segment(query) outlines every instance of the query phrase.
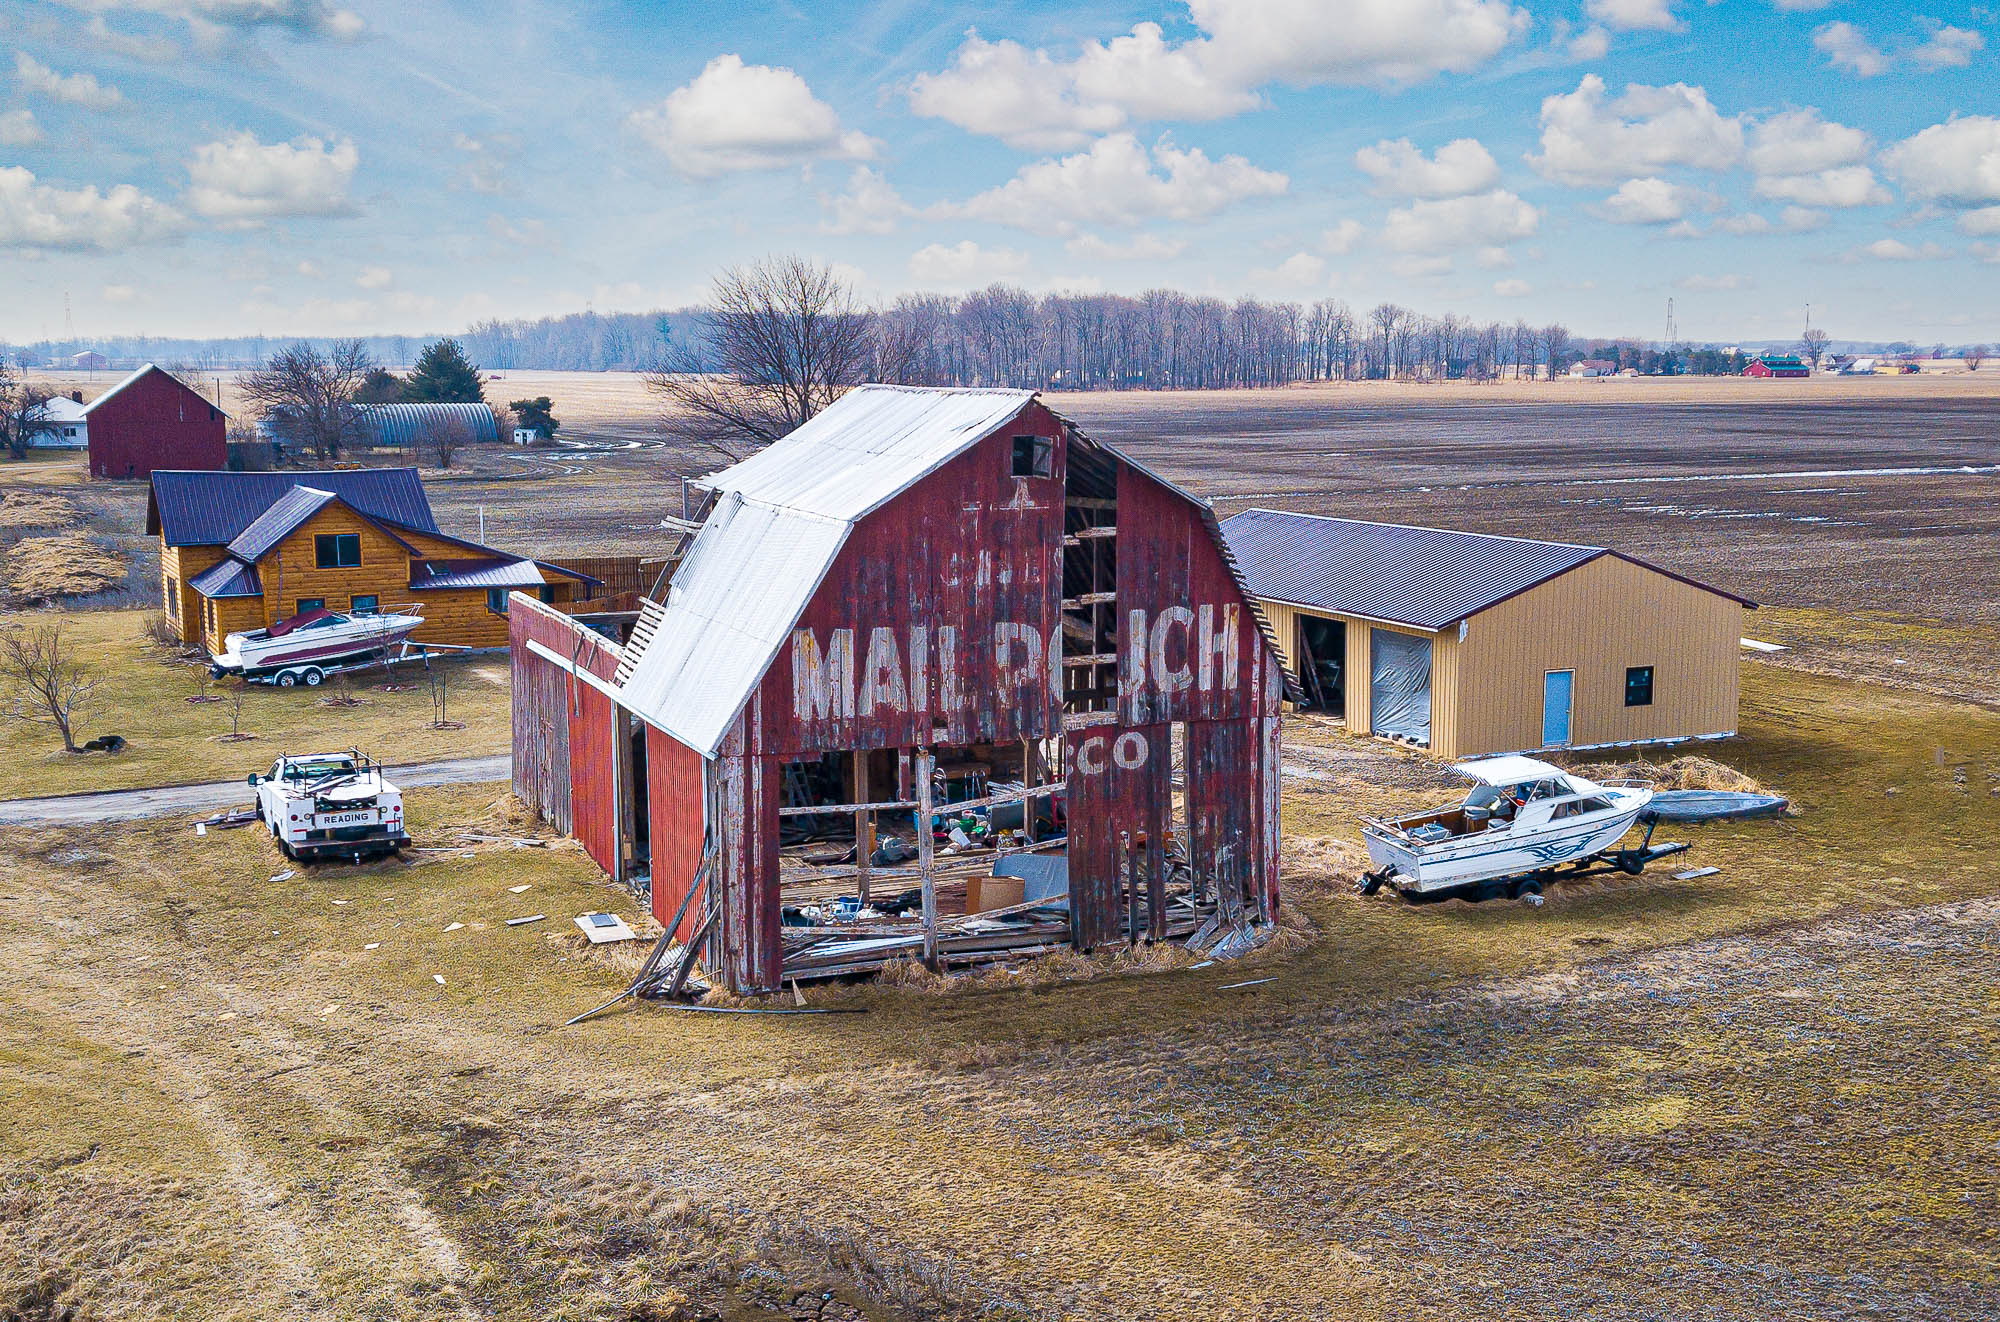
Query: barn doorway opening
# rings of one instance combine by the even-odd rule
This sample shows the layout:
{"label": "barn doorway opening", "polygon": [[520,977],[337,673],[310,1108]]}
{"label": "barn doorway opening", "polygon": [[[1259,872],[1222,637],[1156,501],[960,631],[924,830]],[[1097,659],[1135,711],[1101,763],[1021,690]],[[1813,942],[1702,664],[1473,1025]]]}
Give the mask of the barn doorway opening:
{"label": "barn doorway opening", "polygon": [[1343,718],[1346,714],[1345,664],[1346,650],[1346,625],[1344,621],[1302,615],[1298,621],[1296,638],[1298,679],[1308,709]]}

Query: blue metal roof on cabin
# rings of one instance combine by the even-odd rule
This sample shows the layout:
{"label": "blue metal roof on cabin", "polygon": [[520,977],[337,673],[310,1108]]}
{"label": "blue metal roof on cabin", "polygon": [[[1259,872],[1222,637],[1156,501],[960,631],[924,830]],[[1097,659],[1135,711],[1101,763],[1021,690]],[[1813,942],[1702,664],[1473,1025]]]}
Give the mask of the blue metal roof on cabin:
{"label": "blue metal roof on cabin", "polygon": [[360,513],[383,522],[427,533],[439,531],[416,468],[400,468],[281,472],[242,472],[179,470],[156,470],[152,476],[146,532],[162,534],[168,546],[225,545],[240,535],[294,486],[307,486],[335,494]]}
{"label": "blue metal roof on cabin", "polygon": [[1220,527],[1254,597],[1428,630],[1441,629],[1608,552],[1604,548],[1252,509],[1223,521]]}
{"label": "blue metal roof on cabin", "polygon": [[189,588],[207,598],[255,597],[263,595],[255,565],[226,558],[189,580]]}
{"label": "blue metal roof on cabin", "polygon": [[445,567],[438,573],[426,577],[413,574],[411,585],[413,591],[467,588],[526,588],[543,586],[545,581],[536,562],[524,559],[497,559],[486,561],[431,562]]}
{"label": "blue metal roof on cabin", "polygon": [[326,505],[338,499],[333,492],[307,486],[295,485],[275,501],[241,533],[230,541],[227,548],[231,555],[253,564]]}

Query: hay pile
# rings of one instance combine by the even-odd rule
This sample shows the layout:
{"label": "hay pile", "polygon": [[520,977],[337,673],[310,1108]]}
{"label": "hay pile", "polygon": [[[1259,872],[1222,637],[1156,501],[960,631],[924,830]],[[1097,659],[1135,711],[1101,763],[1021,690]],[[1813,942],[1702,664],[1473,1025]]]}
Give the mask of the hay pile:
{"label": "hay pile", "polygon": [[1661,763],[1638,761],[1615,764],[1597,764],[1576,768],[1585,776],[1598,781],[1625,779],[1644,781],[1659,790],[1705,790],[1750,793],[1765,793],[1764,787],[1754,779],[1722,763],[1696,755],[1687,755]]}
{"label": "hay pile", "polygon": [[87,596],[114,588],[124,581],[127,566],[120,556],[79,532],[24,539],[8,552],[8,587],[16,597],[33,602],[46,602],[58,598]]}
{"label": "hay pile", "polygon": [[1372,867],[1365,847],[1357,842],[1336,837],[1312,837],[1286,836],[1283,841],[1279,868],[1283,892],[1289,899],[1349,889],[1359,876]]}
{"label": "hay pile", "polygon": [[0,495],[0,527],[26,529],[64,527],[79,521],[79,512],[71,503],[59,496],[40,492],[15,489]]}

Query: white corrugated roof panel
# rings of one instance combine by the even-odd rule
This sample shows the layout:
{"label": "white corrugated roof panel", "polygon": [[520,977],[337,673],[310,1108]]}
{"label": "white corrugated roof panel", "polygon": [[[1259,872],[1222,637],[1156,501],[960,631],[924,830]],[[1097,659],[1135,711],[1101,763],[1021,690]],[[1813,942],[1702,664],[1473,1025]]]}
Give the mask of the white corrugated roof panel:
{"label": "white corrugated roof panel", "polygon": [[619,690],[622,704],[705,756],[713,756],[734,719],[760,681],[834,561],[851,528],[850,522],[751,500],[733,492],[721,498],[674,578],[662,620]]}
{"label": "white corrugated roof panel", "polygon": [[862,517],[1003,425],[1035,398],[1033,391],[997,389],[944,389],[872,384],[855,387],[818,415],[765,450],[708,478],[705,483],[719,492],[737,492],[750,499],[850,522]]}

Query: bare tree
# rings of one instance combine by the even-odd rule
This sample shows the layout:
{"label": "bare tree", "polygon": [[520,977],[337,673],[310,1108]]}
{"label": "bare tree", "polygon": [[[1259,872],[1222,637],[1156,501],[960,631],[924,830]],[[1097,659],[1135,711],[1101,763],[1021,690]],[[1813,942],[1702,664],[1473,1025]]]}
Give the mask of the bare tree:
{"label": "bare tree", "polygon": [[1963,351],[1962,359],[1967,369],[1974,372],[1978,371],[1983,363],[1991,354],[1990,346],[1984,344],[1974,344]]}
{"label": "bare tree", "polygon": [[786,256],[727,270],[717,277],[704,318],[708,339],[706,358],[684,345],[645,377],[647,384],[668,407],[667,426],[694,444],[735,460],[784,436],[819,413],[876,367],[875,318],[858,303],[852,289],[830,268],[800,257]]}
{"label": "bare tree", "polygon": [[241,732],[240,724],[248,692],[248,684],[240,681],[228,689],[224,695],[225,707],[230,723],[230,731],[226,739],[230,741],[239,741],[247,737]]}
{"label": "bare tree", "polygon": [[285,440],[309,448],[319,460],[337,459],[344,447],[358,436],[361,410],[354,398],[373,363],[360,339],[335,341],[326,353],[304,341],[274,353],[265,366],[243,378],[240,388],[245,398],[261,406],[274,431]]}
{"label": "bare tree", "polygon": [[0,360],[0,442],[14,459],[24,459],[37,436],[54,428],[55,424],[48,416],[45,406],[54,395],[48,389],[28,384],[4,360]]}
{"label": "bare tree", "polygon": [[473,442],[473,432],[467,421],[453,411],[427,425],[424,437],[426,445],[440,470],[450,470],[460,448]]}
{"label": "bare tree", "polygon": [[1825,330],[1817,328],[1808,328],[1802,333],[1799,343],[1800,354],[1814,368],[1819,367],[1825,355],[1830,337]]}
{"label": "bare tree", "polygon": [[25,723],[53,726],[61,736],[65,751],[73,753],[80,751],[74,737],[74,722],[92,705],[98,680],[88,676],[64,636],[61,623],[12,630],[0,636],[0,673],[13,682],[14,691],[6,716]]}

